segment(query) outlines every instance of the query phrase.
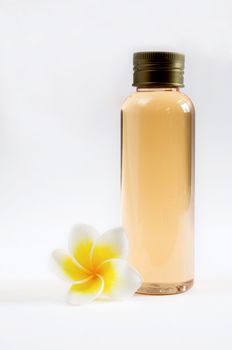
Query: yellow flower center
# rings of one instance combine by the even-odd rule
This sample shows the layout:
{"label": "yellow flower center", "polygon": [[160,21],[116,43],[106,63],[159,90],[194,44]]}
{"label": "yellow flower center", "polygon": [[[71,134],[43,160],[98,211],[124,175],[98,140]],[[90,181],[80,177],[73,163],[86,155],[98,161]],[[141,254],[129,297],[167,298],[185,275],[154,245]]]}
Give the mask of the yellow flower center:
{"label": "yellow flower center", "polygon": [[99,273],[99,267],[92,265],[92,266],[90,270],[90,275],[94,277],[96,277]]}

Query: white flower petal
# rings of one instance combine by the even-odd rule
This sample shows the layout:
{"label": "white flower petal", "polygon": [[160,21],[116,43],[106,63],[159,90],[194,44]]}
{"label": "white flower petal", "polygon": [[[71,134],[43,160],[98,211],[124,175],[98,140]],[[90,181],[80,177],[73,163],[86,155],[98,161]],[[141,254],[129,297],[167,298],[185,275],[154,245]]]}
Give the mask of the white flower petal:
{"label": "white flower petal", "polygon": [[102,263],[109,259],[118,258],[126,259],[128,255],[128,239],[123,227],[119,227],[108,231],[103,234],[96,240],[94,245],[92,249],[92,262],[93,266],[98,266]]}
{"label": "white flower petal", "polygon": [[103,290],[104,286],[104,282],[101,276],[94,276],[86,282],[85,282],[81,284],[73,284],[70,288],[68,293],[67,300],[70,304],[79,305],[83,305],[89,303],[94,300],[100,296]]}
{"label": "white flower petal", "polygon": [[107,261],[100,266],[99,273],[102,277],[104,281],[104,286],[103,295],[108,296],[113,299],[124,299],[128,298],[134,294],[138,289],[141,285],[142,279],[138,272],[129,265],[127,261],[119,259],[112,259]]}
{"label": "white flower petal", "polygon": [[87,225],[81,224],[77,224],[79,225],[74,226],[71,232],[69,242],[69,248],[71,255],[73,255],[77,262],[83,267],[88,270],[91,269],[90,254],[91,251],[95,240],[98,236],[98,232],[96,231],[94,227]]}
{"label": "white flower petal", "polygon": [[54,272],[61,278],[67,280],[65,281],[70,281],[81,282],[89,278],[89,274],[81,267],[76,263],[76,261],[63,250],[59,249],[57,249],[52,253],[51,257],[52,267]]}

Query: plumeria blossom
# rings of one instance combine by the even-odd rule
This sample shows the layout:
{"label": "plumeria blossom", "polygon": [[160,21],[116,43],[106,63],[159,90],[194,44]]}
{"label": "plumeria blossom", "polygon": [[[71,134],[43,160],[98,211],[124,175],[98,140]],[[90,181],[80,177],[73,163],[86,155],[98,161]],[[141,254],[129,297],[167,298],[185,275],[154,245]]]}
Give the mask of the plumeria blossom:
{"label": "plumeria blossom", "polygon": [[133,295],[141,285],[142,280],[137,271],[130,266],[126,260],[128,253],[128,239],[122,227],[115,228],[100,235],[92,226],[79,224],[74,227],[71,233],[69,243],[69,253],[63,250],[57,249],[52,253],[52,257],[57,273],[71,283],[68,293],[68,302],[72,304],[77,304],[81,305],[92,301],[100,296],[107,297],[111,299],[124,299]]}

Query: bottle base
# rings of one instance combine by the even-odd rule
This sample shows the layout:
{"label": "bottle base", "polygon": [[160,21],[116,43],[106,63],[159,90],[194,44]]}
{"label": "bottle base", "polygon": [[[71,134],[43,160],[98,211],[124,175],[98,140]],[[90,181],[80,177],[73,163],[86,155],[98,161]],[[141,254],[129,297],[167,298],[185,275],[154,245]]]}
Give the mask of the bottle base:
{"label": "bottle base", "polygon": [[138,294],[159,295],[169,295],[183,293],[187,291],[191,288],[192,288],[194,281],[193,279],[192,279],[185,282],[177,283],[143,283],[141,287],[139,288],[137,292]]}

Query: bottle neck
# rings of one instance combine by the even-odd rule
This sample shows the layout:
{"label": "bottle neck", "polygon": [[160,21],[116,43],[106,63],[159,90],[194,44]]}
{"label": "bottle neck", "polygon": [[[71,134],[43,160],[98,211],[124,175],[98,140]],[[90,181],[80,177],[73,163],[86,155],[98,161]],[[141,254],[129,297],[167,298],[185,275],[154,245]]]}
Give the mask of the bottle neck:
{"label": "bottle neck", "polygon": [[145,92],[166,91],[180,91],[180,88],[178,87],[168,87],[161,86],[159,87],[142,87],[144,88],[137,87],[136,90],[138,92]]}

